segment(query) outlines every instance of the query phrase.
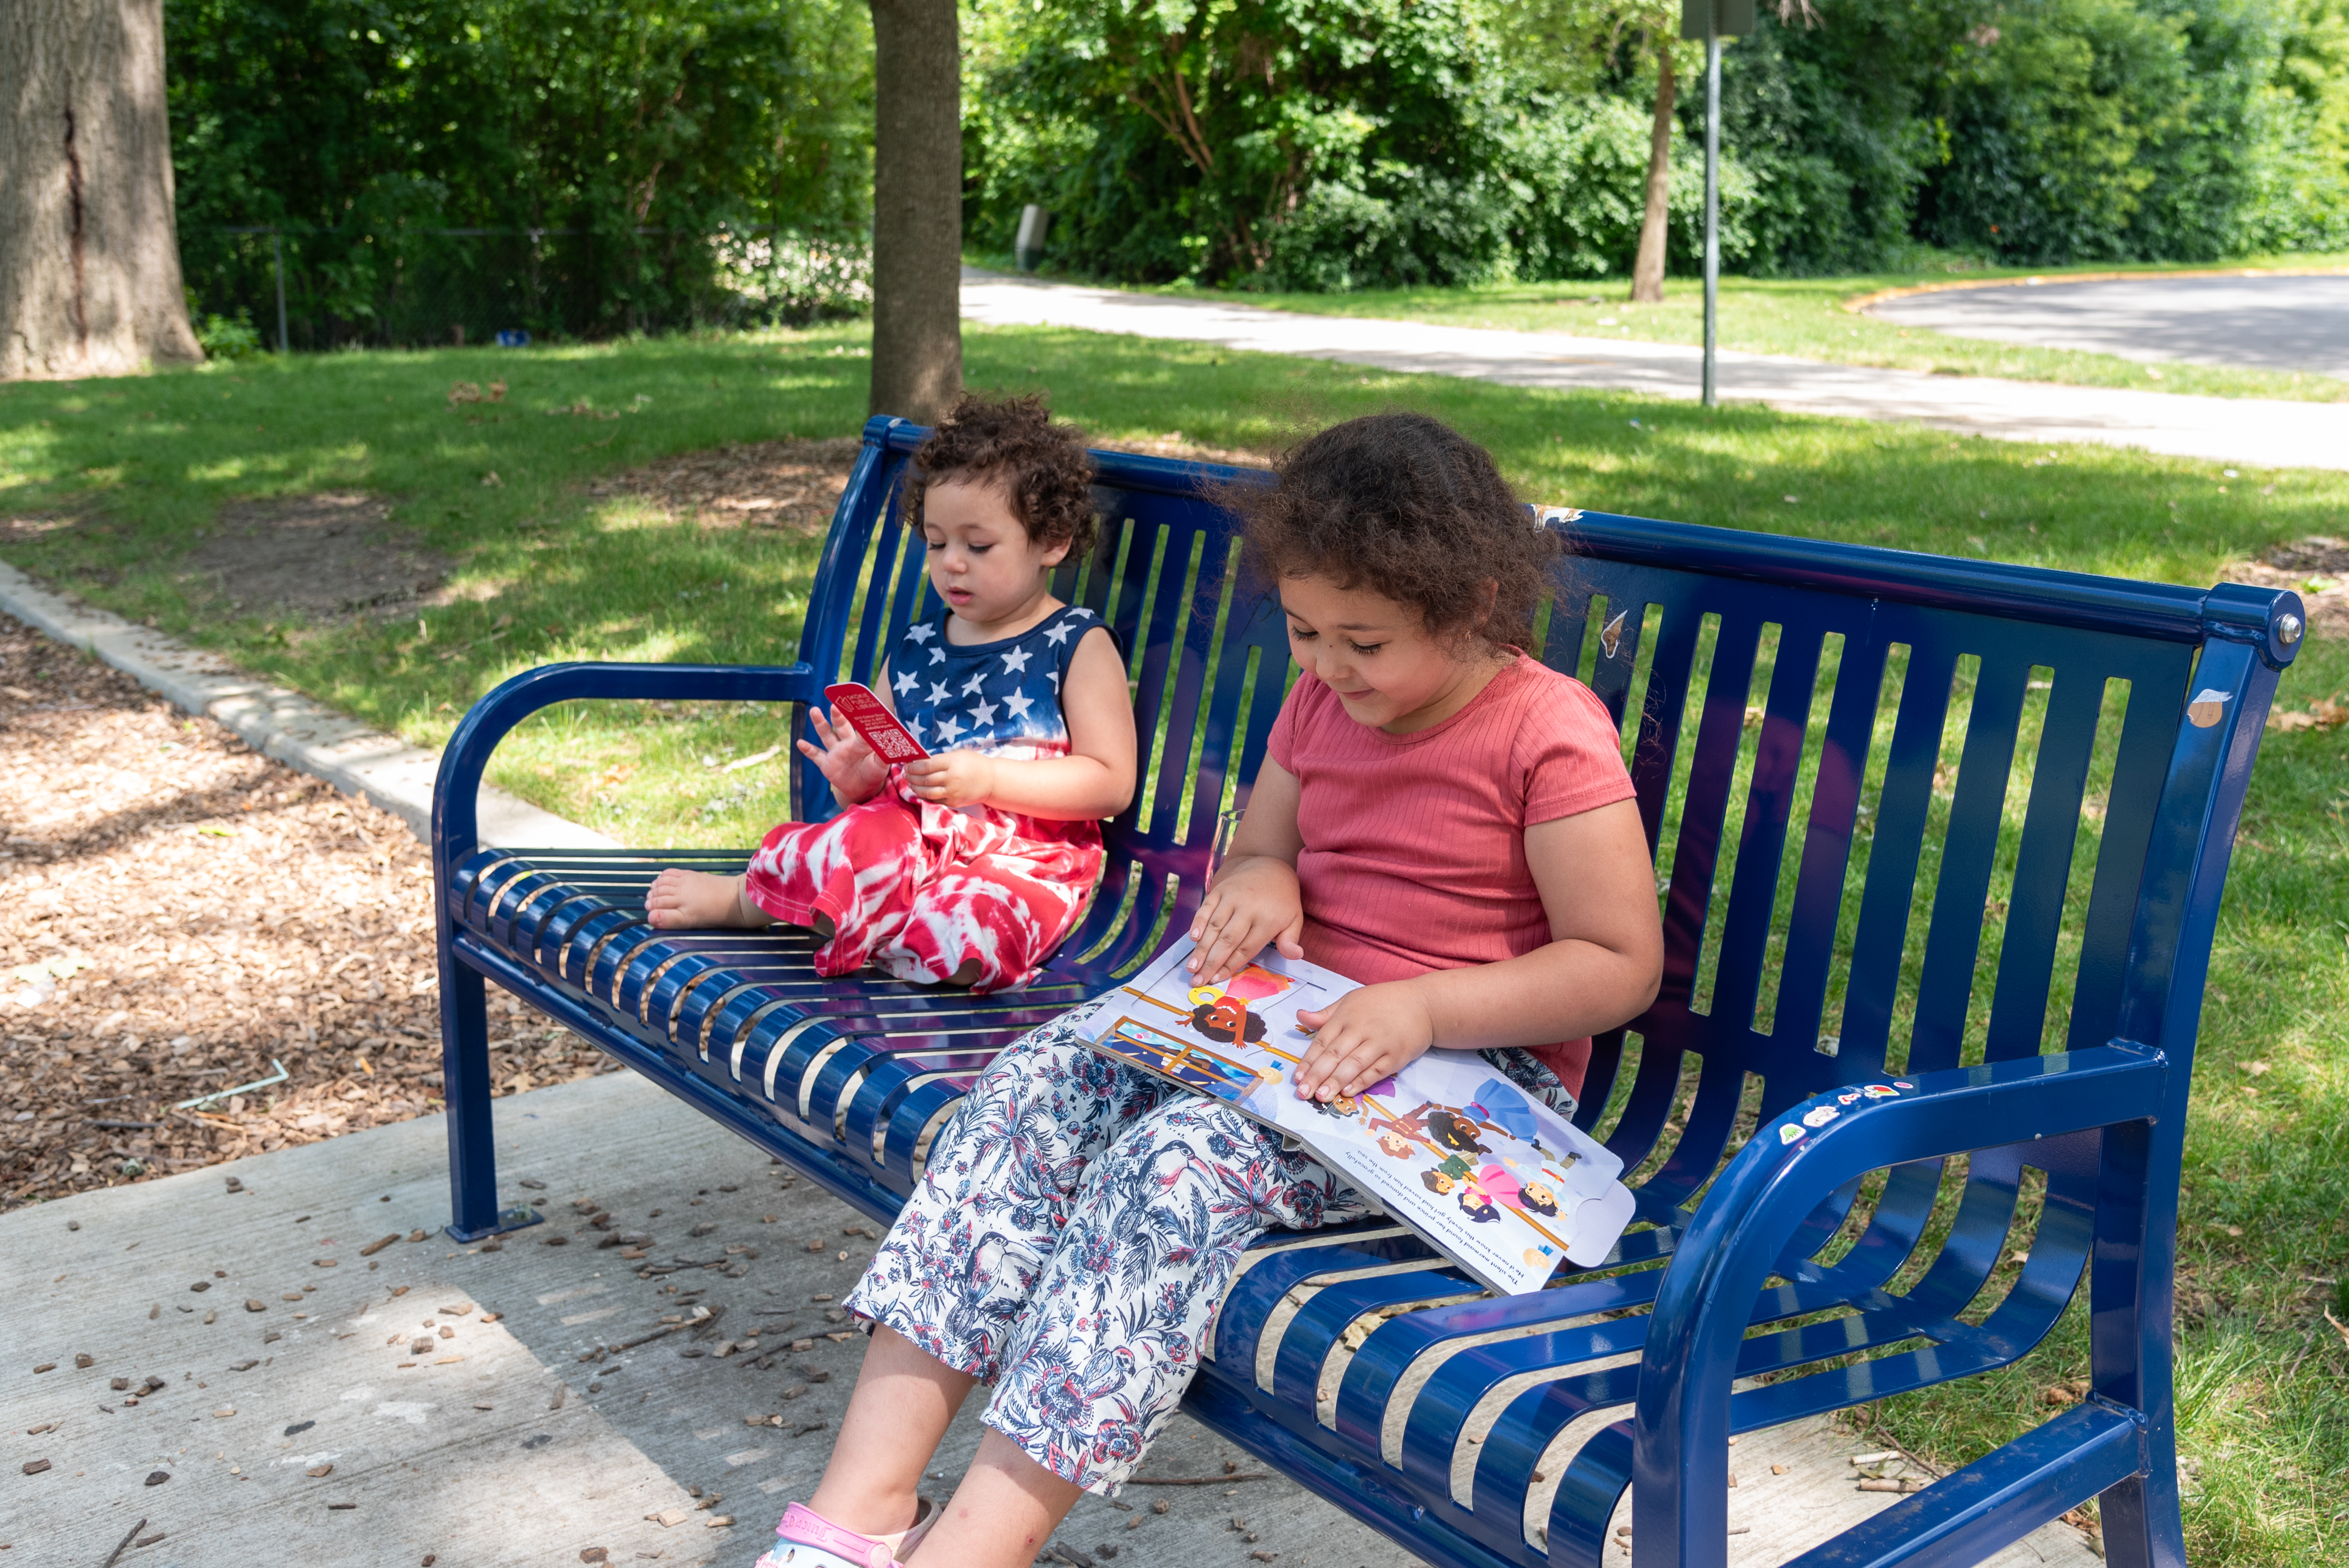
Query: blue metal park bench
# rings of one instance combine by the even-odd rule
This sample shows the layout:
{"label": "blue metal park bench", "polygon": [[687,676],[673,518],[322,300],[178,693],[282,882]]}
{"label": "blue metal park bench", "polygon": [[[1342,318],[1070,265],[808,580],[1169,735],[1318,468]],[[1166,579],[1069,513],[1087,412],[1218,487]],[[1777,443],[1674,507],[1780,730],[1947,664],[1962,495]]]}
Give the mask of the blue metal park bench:
{"label": "blue metal park bench", "polygon": [[[1188,1411],[1432,1563],[1456,1568],[1599,1563],[1611,1510],[1633,1488],[1634,1568],[1714,1568],[1725,1560],[1728,1438],[2009,1365],[2046,1337],[2085,1280],[2094,1389],[2079,1404],[1797,1559],[1808,1568],[1972,1563],[2093,1497],[2115,1564],[2180,1568],[2170,1354],[2173,1234],[2199,1002],[2232,836],[2272,691],[2301,632],[2294,596],[2228,585],[2203,591],[1585,513],[1547,514],[1571,539],[1537,652],[1592,684],[1621,724],[1666,911],[1666,978],[1650,1012],[1597,1044],[1580,1117],[1636,1170],[1640,1218],[1608,1263],[1520,1298],[1494,1298],[1392,1224],[1277,1235],[1252,1251],[1225,1302]],[[473,802],[490,750],[521,718],[577,699],[761,701],[806,707],[832,680],[864,679],[926,598],[920,545],[890,520],[916,426],[874,420],[818,567],[798,664],[778,668],[566,664],[516,676],[469,712],[443,756],[432,843],[455,1220],[460,1241],[534,1220],[496,1196],[483,983],[494,981],[875,1218],[891,1218],[974,1072],[1011,1038],[1137,969],[1195,907],[1219,818],[1245,797],[1287,682],[1284,623],[1264,585],[1241,577],[1230,520],[1202,491],[1240,471],[1098,452],[1103,529],[1097,552],[1061,569],[1061,594],[1099,609],[1130,649],[1145,763],[1134,804],[1107,826],[1109,867],[1077,931],[1034,986],[989,998],[813,975],[803,933],[657,932],[639,901],[661,865],[740,868],[740,852],[529,851],[481,846]],[[833,808],[819,774],[794,772],[794,816]]]}

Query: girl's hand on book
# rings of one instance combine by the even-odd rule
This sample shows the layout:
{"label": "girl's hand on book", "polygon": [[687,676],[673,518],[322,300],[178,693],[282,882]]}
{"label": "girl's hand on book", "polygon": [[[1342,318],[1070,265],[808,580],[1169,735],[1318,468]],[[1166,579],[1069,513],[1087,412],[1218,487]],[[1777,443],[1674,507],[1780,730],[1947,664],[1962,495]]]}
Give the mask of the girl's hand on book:
{"label": "girl's hand on book", "polygon": [[886,766],[856,731],[843,721],[837,723],[822,707],[811,708],[811,720],[822,742],[820,746],[801,739],[797,743],[798,750],[818,767],[843,803],[854,805],[871,798],[886,783]]}
{"label": "girl's hand on book", "polygon": [[1276,944],[1283,957],[1303,958],[1300,942],[1303,916],[1294,867],[1273,857],[1257,857],[1242,862],[1229,863],[1207,892],[1187,935],[1197,946],[1188,961],[1187,970],[1203,983],[1218,983],[1246,966],[1268,943]]}
{"label": "girl's hand on book", "polygon": [[950,808],[987,802],[996,792],[997,763],[994,758],[974,751],[957,750],[904,763],[905,781],[919,799]]}
{"label": "girl's hand on book", "polygon": [[1340,1096],[1353,1096],[1417,1059],[1433,1044],[1433,1025],[1420,991],[1408,981],[1367,985],[1345,994],[1326,1010],[1300,1010],[1296,1016],[1299,1026],[1315,1032],[1313,1041],[1293,1074],[1298,1097],[1328,1102]]}

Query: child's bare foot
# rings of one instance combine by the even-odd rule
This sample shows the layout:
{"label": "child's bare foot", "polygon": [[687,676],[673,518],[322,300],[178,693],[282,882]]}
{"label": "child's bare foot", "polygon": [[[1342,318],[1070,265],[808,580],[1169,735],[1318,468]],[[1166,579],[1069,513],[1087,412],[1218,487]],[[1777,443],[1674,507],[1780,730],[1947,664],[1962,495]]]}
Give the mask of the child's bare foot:
{"label": "child's bare foot", "polygon": [[771,918],[749,903],[742,892],[740,877],[722,877],[672,867],[660,872],[647,892],[646,905],[650,924],[659,929],[705,929],[718,927],[761,928],[772,923]]}

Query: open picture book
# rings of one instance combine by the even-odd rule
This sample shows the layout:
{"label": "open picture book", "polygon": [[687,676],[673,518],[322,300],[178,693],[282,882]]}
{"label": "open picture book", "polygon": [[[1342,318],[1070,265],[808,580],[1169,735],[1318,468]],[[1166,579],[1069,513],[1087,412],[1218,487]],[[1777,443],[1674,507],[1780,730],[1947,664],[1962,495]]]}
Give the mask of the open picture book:
{"label": "open picture book", "polygon": [[1185,968],[1195,944],[1184,939],[1125,984],[1102,997],[1078,1022],[1079,1033],[1096,1052],[1221,1101],[1282,1133],[1486,1286],[1506,1295],[1540,1290],[1563,1258],[1588,1268],[1602,1262],[1635,1211],[1619,1158],[1475,1052],[1435,1049],[1358,1095],[1324,1102],[1298,1097],[1291,1075],[1311,1042],[1295,1020],[1299,1011],[1326,1009],[1357,983],[1268,947],[1239,972],[1216,984],[1198,984]]}

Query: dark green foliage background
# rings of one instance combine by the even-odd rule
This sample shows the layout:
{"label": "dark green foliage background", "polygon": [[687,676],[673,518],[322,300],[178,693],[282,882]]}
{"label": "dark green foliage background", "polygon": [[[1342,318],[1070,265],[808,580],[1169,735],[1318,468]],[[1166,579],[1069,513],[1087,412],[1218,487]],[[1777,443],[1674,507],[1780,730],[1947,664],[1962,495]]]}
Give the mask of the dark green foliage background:
{"label": "dark green foliage background", "polygon": [[[1636,0],[1197,0],[1137,6],[1108,0],[982,0],[969,8],[972,51],[966,106],[967,225],[979,248],[1006,251],[1025,202],[1054,212],[1053,254],[1061,265],[1124,279],[1314,290],[1594,277],[1627,272],[1636,242],[1656,70],[1643,27],[1669,8]],[[1762,276],[1885,269],[1927,244],[2026,265],[2105,259],[2186,259],[2349,244],[2349,0],[1816,0],[1814,22],[1780,24],[1765,5],[1758,32],[1723,51],[1724,260]],[[1692,266],[1702,99],[1695,47],[1683,47],[1674,164],[1672,265]]]}
{"label": "dark green foliage background", "polygon": [[[222,232],[268,225],[285,229],[295,347],[413,340],[411,328],[474,320],[476,335],[507,326],[586,337],[695,320],[717,291],[719,259],[707,235],[781,229],[787,240],[861,249],[869,217],[872,42],[863,6],[812,0],[175,0],[167,15],[168,76],[183,268],[201,310],[274,325],[270,237]],[[450,236],[425,233],[448,227],[502,232]]]}
{"label": "dark green foliage background", "polygon": [[[166,22],[182,255],[200,308],[272,328],[271,239],[230,228],[286,231],[295,345],[449,341],[452,325],[588,337],[744,319],[740,271],[766,269],[761,319],[853,307],[869,221],[873,53],[862,0],[175,0]],[[977,250],[1008,252],[1022,205],[1050,208],[1055,265],[1118,279],[1309,291],[1602,277],[1627,272],[1640,226],[1659,32],[1677,12],[1664,0],[964,0],[966,232]],[[1723,259],[1760,276],[1896,269],[1928,246],[2021,265],[2349,247],[2349,0],[1816,0],[1811,21],[1763,21],[1723,52]],[[1693,268],[1702,122],[1701,48],[1679,46],[1671,262]]]}

